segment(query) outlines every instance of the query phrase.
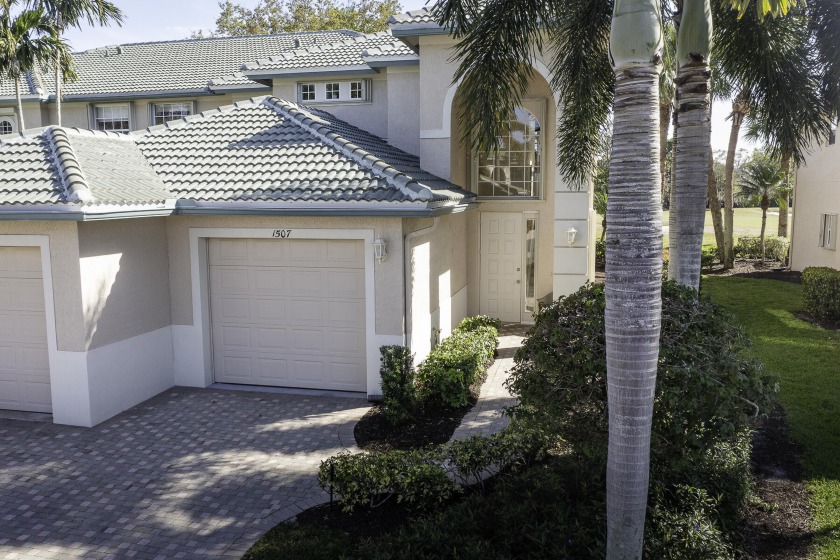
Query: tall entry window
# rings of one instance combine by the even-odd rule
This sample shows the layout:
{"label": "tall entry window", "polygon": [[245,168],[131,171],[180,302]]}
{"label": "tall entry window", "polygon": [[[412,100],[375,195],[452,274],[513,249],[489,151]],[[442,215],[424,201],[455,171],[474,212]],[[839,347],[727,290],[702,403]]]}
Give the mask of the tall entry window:
{"label": "tall entry window", "polygon": [[525,239],[524,280],[525,288],[524,292],[525,302],[525,310],[534,314],[537,310],[537,304],[535,287],[536,273],[537,230],[537,221],[536,217],[528,217],[526,213],[525,226]]}
{"label": "tall entry window", "polygon": [[542,196],[543,137],[542,116],[536,108],[517,107],[512,118],[507,122],[507,131],[498,137],[496,146],[493,150],[478,155],[474,161],[472,188],[479,197],[527,197],[538,198]]}

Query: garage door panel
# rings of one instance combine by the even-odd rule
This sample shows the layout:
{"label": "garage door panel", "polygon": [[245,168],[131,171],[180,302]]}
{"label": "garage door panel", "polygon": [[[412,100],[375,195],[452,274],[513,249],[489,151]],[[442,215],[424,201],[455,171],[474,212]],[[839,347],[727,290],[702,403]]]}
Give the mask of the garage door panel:
{"label": "garage door panel", "polygon": [[[360,391],[366,390],[365,307],[364,243],[358,241],[302,240],[210,240],[210,288],[214,367],[217,381],[237,383]],[[226,281],[222,272],[229,269],[234,280]]]}
{"label": "garage door panel", "polygon": [[51,397],[47,333],[40,249],[32,247],[0,247],[0,409],[7,409],[40,412],[51,412]]}

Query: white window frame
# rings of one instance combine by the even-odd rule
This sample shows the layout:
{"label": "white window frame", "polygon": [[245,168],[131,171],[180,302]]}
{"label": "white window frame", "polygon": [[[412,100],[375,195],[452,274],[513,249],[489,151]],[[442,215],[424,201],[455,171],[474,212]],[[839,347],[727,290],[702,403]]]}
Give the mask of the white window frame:
{"label": "white window frame", "polygon": [[337,101],[341,99],[341,82],[327,82],[325,85],[325,100],[330,101]]}
{"label": "white window frame", "polygon": [[0,128],[0,136],[7,134],[13,134],[17,132],[17,128],[14,115],[0,115],[0,125],[6,124],[10,129],[9,131],[5,131]]}
{"label": "white window frame", "polygon": [[303,102],[314,101],[316,100],[316,83],[298,83],[298,99]]}
{"label": "white window frame", "polygon": [[836,250],[837,236],[838,214],[827,214],[824,213],[820,214],[818,247],[819,247],[829,250]]}
{"label": "white window frame", "polygon": [[[96,104],[92,106],[91,116],[92,120],[92,128],[95,130],[120,133],[127,133],[131,131],[133,127],[132,113],[130,104],[122,103],[111,103],[107,104]],[[104,130],[99,127],[100,118],[98,116],[98,110],[106,108],[118,108],[116,107],[125,108],[126,114],[127,129],[116,129]],[[105,122],[109,119],[102,118],[101,121]]]}
{"label": "white window frame", "polygon": [[479,164],[479,156],[476,152],[471,155],[471,167],[470,190],[478,195],[478,199],[493,200],[544,200],[545,192],[546,160],[546,103],[546,99],[537,99],[529,98],[522,100],[519,106],[535,116],[540,125],[539,168],[539,180],[536,186],[537,193],[533,195],[490,196],[478,194]]}
{"label": "white window frame", "polygon": [[[349,80],[334,80],[315,82],[298,82],[296,87],[297,93],[297,101],[306,104],[363,103],[371,101],[371,84],[369,79],[353,79]],[[327,90],[327,85],[331,86],[337,84],[338,86],[337,97],[328,97]],[[310,98],[309,91],[304,98],[304,87],[312,87],[314,90],[314,98]],[[355,85],[361,92],[359,97],[353,97],[353,91]]]}
{"label": "white window frame", "polygon": [[150,125],[155,126],[183,118],[184,117],[174,117],[166,119],[161,122],[157,122],[157,108],[163,106],[169,106],[184,105],[188,107],[188,111],[187,116],[192,115],[196,113],[195,101],[161,101],[161,102],[150,103]]}

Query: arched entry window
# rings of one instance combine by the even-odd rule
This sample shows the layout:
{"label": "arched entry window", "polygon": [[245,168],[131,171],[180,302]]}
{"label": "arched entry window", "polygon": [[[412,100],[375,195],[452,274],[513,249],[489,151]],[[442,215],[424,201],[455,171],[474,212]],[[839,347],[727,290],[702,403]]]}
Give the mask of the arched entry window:
{"label": "arched entry window", "polygon": [[11,134],[15,132],[15,128],[13,120],[11,117],[0,117],[0,135]]}
{"label": "arched entry window", "polygon": [[529,108],[517,107],[512,118],[508,122],[508,131],[499,136],[495,149],[477,156],[474,161],[472,187],[473,191],[480,197],[542,197],[543,134],[541,103],[533,102]]}

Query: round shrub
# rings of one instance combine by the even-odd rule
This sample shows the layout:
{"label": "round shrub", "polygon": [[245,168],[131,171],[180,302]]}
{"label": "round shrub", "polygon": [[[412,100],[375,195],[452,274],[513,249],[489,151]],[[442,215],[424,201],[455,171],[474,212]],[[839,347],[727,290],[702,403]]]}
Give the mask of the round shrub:
{"label": "round shrub", "polygon": [[[777,386],[774,380],[748,353],[749,340],[729,315],[692,290],[667,281],[663,286],[662,326],[651,444],[652,467],[681,470],[701,459],[707,451],[723,440],[735,441],[756,418],[770,409]],[[515,359],[516,363],[508,383],[511,390],[520,399],[519,417],[535,419],[571,444],[573,451],[581,456],[601,460],[606,456],[608,429],[604,319],[604,286],[590,284],[542,309]]]}

